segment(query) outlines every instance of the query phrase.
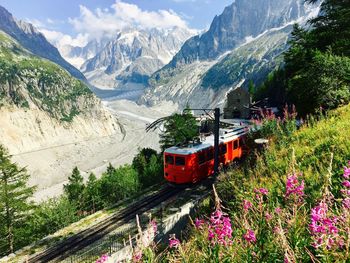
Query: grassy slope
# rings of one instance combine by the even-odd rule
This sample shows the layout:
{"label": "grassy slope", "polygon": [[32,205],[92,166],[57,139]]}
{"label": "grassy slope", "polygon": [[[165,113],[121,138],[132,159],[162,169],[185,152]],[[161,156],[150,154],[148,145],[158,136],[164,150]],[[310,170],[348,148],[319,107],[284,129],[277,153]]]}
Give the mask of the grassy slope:
{"label": "grassy slope", "polygon": [[[172,261],[181,257],[188,262],[221,262],[227,260],[226,262],[282,262],[288,250],[288,255],[294,257],[299,262],[312,262],[308,252],[318,256],[319,262],[334,262],[335,258],[341,262],[346,262],[350,260],[344,251],[332,253],[316,251],[310,246],[311,238],[308,228],[310,221],[309,216],[310,210],[321,199],[328,181],[328,169],[332,153],[334,154],[332,176],[332,191],[336,199],[340,197],[340,192],[343,169],[350,157],[350,104],[331,112],[319,121],[310,121],[309,125],[304,127],[290,135],[285,135],[273,141],[266,152],[258,157],[253,169],[247,164],[238,170],[232,170],[223,175],[217,186],[220,198],[222,199],[225,210],[230,216],[232,222],[233,236],[233,246],[226,248],[221,246],[218,261],[215,255],[216,250],[209,245],[206,231],[194,231],[192,236],[177,253],[168,253],[167,260]],[[293,169],[293,148],[295,153],[295,172],[302,172],[301,179],[305,180],[305,202],[298,204],[287,202],[284,197],[286,177]],[[260,212],[255,198],[254,189],[264,187],[268,189],[269,193],[262,206],[264,211]],[[255,231],[258,241],[251,246],[242,237],[248,226]],[[245,215],[242,205],[244,199],[251,200],[255,208]],[[285,234],[281,235],[274,233],[274,227],[279,226],[278,219],[286,230]],[[267,210],[274,218],[268,223],[264,215]],[[281,207],[283,211],[280,216],[274,213],[275,207]],[[205,207],[206,211],[212,210],[208,202]]]}

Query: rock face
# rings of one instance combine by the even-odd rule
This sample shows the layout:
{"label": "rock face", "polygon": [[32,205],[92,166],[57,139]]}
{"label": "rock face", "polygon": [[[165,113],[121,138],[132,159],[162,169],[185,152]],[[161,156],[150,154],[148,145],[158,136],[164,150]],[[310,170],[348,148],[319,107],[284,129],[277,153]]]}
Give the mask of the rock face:
{"label": "rock face", "polygon": [[190,31],[177,27],[170,30],[160,30],[156,29],[148,30],[140,30],[130,29],[119,32],[116,38],[108,42],[102,50],[95,56],[84,63],[80,69],[94,85],[101,86],[94,81],[103,78],[110,78],[110,83],[106,86],[111,87],[130,82],[133,83],[143,84],[147,83],[148,77],[171,60],[181,46],[192,34]]}
{"label": "rock face", "polygon": [[45,59],[35,56],[4,32],[0,31],[0,114],[1,118],[0,137],[0,143],[6,146],[13,153],[28,151],[42,147],[47,147],[55,143],[72,141],[94,136],[107,136],[112,134],[121,133],[118,123],[104,107],[101,103],[83,82],[74,78],[65,70],[59,66]]}
{"label": "rock face", "polygon": [[255,37],[269,29],[280,27],[305,15],[306,11],[306,6],[302,0],[236,0],[230,6],[226,7],[221,15],[215,17],[208,31],[201,35],[194,36],[186,42],[171,62],[170,66],[175,67],[180,64],[188,64],[198,59],[203,60],[214,59],[227,51],[230,51],[236,47],[244,43],[248,37]]}
{"label": "rock face", "polygon": [[210,107],[223,106],[226,94],[229,90],[238,86],[248,87],[248,83],[252,80],[258,86],[271,71],[278,67],[283,61],[282,53],[286,49],[289,36],[292,30],[292,24],[296,22],[304,22],[312,15],[317,14],[317,7],[304,4],[304,0],[235,0],[230,6],[226,7],[221,15],[215,17],[208,31],[201,35],[194,36],[186,42],[170,63],[152,75],[149,81],[149,87],[139,102],[152,105],[165,100],[174,101],[181,109],[187,105],[194,107]]}
{"label": "rock face", "polygon": [[24,22],[25,21],[16,20],[4,7],[0,6],[0,30],[1,30],[9,35],[19,43],[26,49],[32,53],[43,58],[50,60],[66,69],[71,75],[77,78],[82,80],[86,80],[83,74],[73,66],[63,59],[58,50],[46,40],[46,39],[32,24]]}

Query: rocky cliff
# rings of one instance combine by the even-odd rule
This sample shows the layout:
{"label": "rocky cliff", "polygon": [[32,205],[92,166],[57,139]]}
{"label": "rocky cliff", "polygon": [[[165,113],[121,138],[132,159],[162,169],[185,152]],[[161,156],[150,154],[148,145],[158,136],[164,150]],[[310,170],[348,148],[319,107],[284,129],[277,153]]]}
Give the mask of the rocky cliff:
{"label": "rocky cliff", "polygon": [[0,137],[0,142],[10,149],[11,153],[23,152],[64,142],[78,140],[93,136],[107,136],[113,134],[120,133],[118,123],[103,106],[100,100],[96,98],[85,84],[71,76],[65,69],[47,60],[34,55],[23,47],[15,40],[5,33],[0,31],[0,114],[1,118]]}
{"label": "rocky cliff", "polygon": [[61,66],[67,70],[71,75],[79,79],[86,81],[86,79],[82,73],[73,66],[63,59],[58,50],[52,45],[47,41],[43,34],[40,33],[32,24],[21,21],[14,18],[4,7],[0,6],[0,30],[1,30],[10,36],[23,46],[26,49],[32,53],[40,57],[45,58]]}

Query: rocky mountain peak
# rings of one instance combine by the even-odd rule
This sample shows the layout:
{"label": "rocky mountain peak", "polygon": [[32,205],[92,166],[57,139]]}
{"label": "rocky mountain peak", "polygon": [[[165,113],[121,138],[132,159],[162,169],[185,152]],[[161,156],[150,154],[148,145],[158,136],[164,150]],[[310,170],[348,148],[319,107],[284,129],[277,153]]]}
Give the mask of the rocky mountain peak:
{"label": "rocky mountain peak", "polygon": [[82,80],[86,80],[83,74],[73,66],[63,59],[58,50],[52,45],[47,41],[43,34],[40,33],[32,24],[22,21],[16,20],[11,13],[7,11],[4,7],[0,6],[0,29],[10,36],[23,46],[26,49],[32,53],[43,58],[50,60],[66,69],[71,75],[77,78]]}

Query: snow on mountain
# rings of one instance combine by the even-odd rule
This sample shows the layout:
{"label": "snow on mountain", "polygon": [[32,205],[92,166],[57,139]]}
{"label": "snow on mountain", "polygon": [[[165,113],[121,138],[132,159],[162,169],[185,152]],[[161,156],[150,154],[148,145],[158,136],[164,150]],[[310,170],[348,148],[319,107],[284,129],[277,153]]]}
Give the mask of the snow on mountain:
{"label": "snow on mountain", "polygon": [[182,108],[187,105],[198,107],[207,107],[222,106],[227,92],[238,85],[246,88],[248,80],[253,80],[257,84],[264,80],[267,74],[279,66],[283,60],[281,55],[287,47],[287,42],[292,29],[292,24],[296,22],[304,22],[313,15],[317,14],[317,6],[306,5],[303,0],[236,0],[230,6],[226,7],[221,15],[215,17],[208,31],[187,40],[180,50],[174,57],[171,62],[152,75],[149,81],[150,86],[138,102],[150,105],[156,104],[160,101],[172,101]]}
{"label": "snow on mountain", "polygon": [[[158,70],[172,59],[187,39],[192,36],[194,32],[183,28],[175,27],[167,30],[161,29],[140,30],[132,29],[124,30],[118,33],[115,38],[107,42],[101,50],[97,48],[93,51],[98,51],[94,57],[90,58],[81,66],[81,70],[92,84],[101,88],[114,88],[120,86],[126,87],[131,83],[139,86],[147,83],[149,76]],[[74,58],[84,58],[79,55]]]}

